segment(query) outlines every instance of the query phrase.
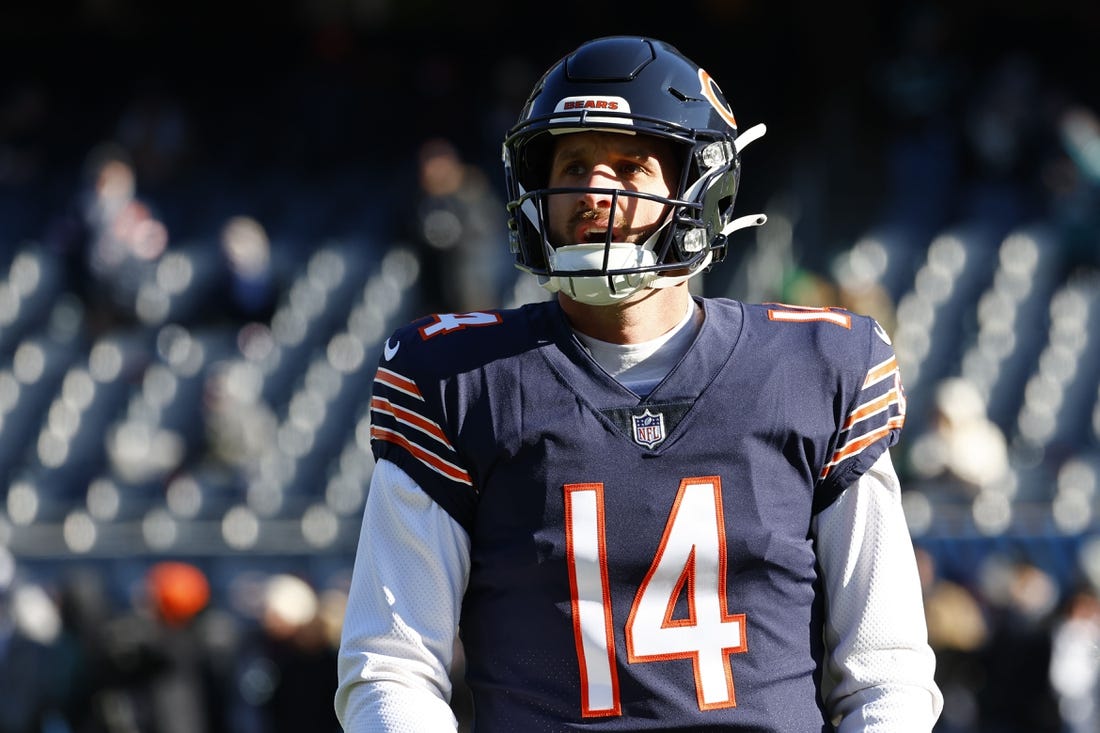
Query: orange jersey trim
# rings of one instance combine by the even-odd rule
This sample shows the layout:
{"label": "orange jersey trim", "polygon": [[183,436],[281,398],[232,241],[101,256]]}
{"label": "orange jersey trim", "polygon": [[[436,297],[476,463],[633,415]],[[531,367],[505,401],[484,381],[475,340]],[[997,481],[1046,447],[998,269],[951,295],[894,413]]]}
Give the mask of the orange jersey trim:
{"label": "orange jersey trim", "polygon": [[400,423],[407,425],[433,438],[448,448],[453,449],[446,436],[438,425],[419,414],[396,405],[384,398],[378,397],[372,397],[370,403],[371,409],[390,416]]}
{"label": "orange jersey trim", "polygon": [[415,382],[397,373],[379,366],[374,381],[395,389],[423,401],[423,397]]}
{"label": "orange jersey trim", "polygon": [[439,456],[415,444],[399,433],[385,428],[371,426],[371,438],[387,441],[403,448],[427,467],[451,480],[468,485],[472,487],[473,483],[469,473]]}
{"label": "orange jersey trim", "polygon": [[885,379],[897,371],[897,361],[895,355],[885,361],[873,367],[868,372],[863,387],[865,388]]}
{"label": "orange jersey trim", "polygon": [[822,470],[820,478],[824,479],[834,467],[844,460],[860,453],[868,447],[887,435],[894,429],[900,429],[904,422],[904,416],[899,415],[891,418],[885,426],[869,433],[861,438],[846,445],[834,453],[832,459]]}

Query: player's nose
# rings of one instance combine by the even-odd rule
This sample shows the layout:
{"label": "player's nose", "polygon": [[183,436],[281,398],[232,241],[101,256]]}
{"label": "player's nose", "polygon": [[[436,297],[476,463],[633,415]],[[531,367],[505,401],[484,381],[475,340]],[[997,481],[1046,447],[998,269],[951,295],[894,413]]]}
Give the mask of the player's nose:
{"label": "player's nose", "polygon": [[622,185],[614,171],[610,166],[597,165],[592,168],[584,184],[588,188],[578,196],[578,206],[590,209],[609,208],[612,204],[615,196],[614,192],[621,189]]}

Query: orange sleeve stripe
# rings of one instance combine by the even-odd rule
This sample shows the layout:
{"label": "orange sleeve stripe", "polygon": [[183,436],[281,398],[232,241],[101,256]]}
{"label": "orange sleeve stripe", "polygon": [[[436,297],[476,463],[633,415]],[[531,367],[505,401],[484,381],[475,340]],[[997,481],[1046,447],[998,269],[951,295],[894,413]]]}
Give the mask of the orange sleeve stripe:
{"label": "orange sleeve stripe", "polygon": [[891,418],[885,426],[871,432],[857,440],[845,445],[834,453],[832,459],[824,468],[821,473],[821,479],[825,478],[834,467],[844,460],[859,454],[868,447],[889,434],[892,430],[901,428],[904,422],[904,417],[899,415]]}
{"label": "orange sleeve stripe", "polygon": [[888,409],[891,404],[899,404],[897,391],[892,389],[888,392],[875,399],[860,406],[852,412],[843,427],[843,430],[849,430],[857,423],[881,411]]}
{"label": "orange sleeve stripe", "polygon": [[473,487],[473,482],[468,472],[408,440],[402,435],[388,429],[372,426],[371,431],[372,438],[390,442],[401,447],[430,469],[451,480]]}
{"label": "orange sleeve stripe", "polygon": [[418,388],[414,382],[393,371],[379,367],[376,373],[375,381],[422,400],[423,398]]}
{"label": "orange sleeve stripe", "polygon": [[863,387],[863,389],[886,378],[897,370],[897,362],[895,356],[891,356],[889,359],[873,367],[868,371]]}
{"label": "orange sleeve stripe", "polygon": [[414,412],[398,406],[383,398],[377,397],[372,397],[370,403],[371,409],[390,416],[399,422],[409,426],[435,439],[448,448],[453,448],[440,427],[435,423]]}

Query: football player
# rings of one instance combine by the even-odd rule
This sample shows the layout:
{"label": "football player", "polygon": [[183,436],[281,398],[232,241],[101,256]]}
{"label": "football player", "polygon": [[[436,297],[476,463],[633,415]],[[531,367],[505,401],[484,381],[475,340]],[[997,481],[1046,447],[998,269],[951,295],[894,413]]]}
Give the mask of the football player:
{"label": "football player", "polygon": [[872,319],[839,309],[760,305],[692,295],[688,281],[722,260],[736,229],[763,223],[764,216],[733,217],[742,151],[764,128],[741,131],[721,90],[708,73],[664,42],[640,37],[605,37],[584,44],[551,67],[538,82],[503,147],[515,262],[557,297],[513,310],[431,315],[395,331],[383,347],[371,401],[373,450],[378,461],[369,488],[340,651],[337,711],[347,732],[455,730],[449,699],[456,637],[461,637],[477,732],[555,731],[930,731],[941,709],[913,552],[889,452],[904,422],[905,400],[890,339]]}

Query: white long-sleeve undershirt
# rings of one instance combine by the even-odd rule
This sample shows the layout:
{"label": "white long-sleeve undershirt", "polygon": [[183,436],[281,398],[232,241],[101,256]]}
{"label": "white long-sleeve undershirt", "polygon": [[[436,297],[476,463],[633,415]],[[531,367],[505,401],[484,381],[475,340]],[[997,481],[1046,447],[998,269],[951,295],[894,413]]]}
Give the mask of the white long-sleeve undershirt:
{"label": "white long-sleeve undershirt", "polygon": [[826,605],[824,637],[828,648],[826,706],[839,733],[930,732],[942,708],[942,696],[934,681],[935,657],[927,641],[927,628],[915,556],[902,507],[900,484],[887,451],[869,470],[816,517],[813,524],[818,560],[822,575]]}
{"label": "white long-sleeve undershirt", "polygon": [[457,633],[460,608],[470,571],[470,543],[467,533],[406,474],[394,464],[383,459],[375,466],[367,498],[344,621],[338,660],[337,714],[346,733],[429,733],[456,730],[457,722],[449,706],[451,690],[450,672]]}

